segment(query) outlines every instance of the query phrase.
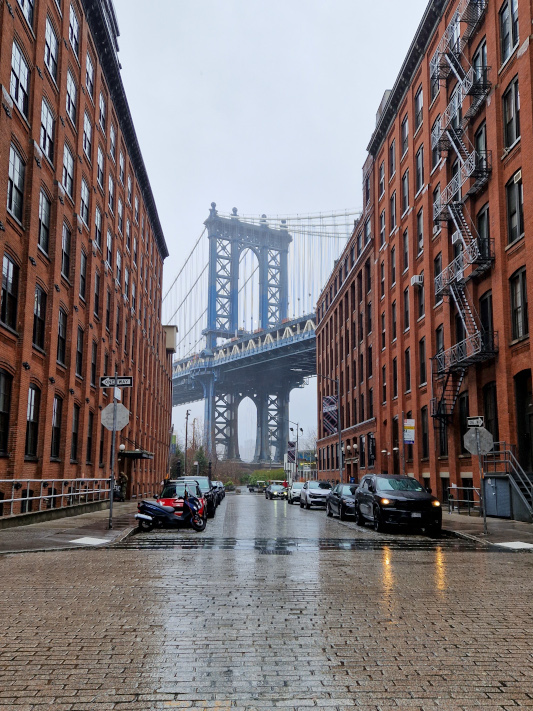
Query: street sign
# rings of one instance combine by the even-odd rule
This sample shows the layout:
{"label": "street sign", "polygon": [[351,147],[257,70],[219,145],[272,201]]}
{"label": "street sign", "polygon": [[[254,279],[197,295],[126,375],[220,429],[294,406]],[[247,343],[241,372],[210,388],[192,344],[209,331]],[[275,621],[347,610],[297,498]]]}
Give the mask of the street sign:
{"label": "street sign", "polygon": [[100,388],[123,387],[127,387],[131,388],[133,385],[133,376],[100,376]]}
{"label": "street sign", "polygon": [[464,436],[464,445],[468,452],[474,455],[482,455],[486,454],[492,450],[494,445],[493,436],[488,430],[483,427],[473,427],[475,428],[470,428]]}
{"label": "street sign", "polygon": [[414,444],[415,440],[415,419],[405,419],[403,425],[404,429],[403,440],[404,444]]}
{"label": "street sign", "polygon": [[115,386],[114,389],[114,399],[118,401],[121,401],[121,389]]}
{"label": "street sign", "polygon": [[468,428],[483,428],[484,426],[484,417],[482,416],[474,416],[472,417],[468,417],[467,420],[467,424]]}
{"label": "street sign", "polygon": [[104,427],[113,432],[113,408],[116,407],[116,418],[115,431],[121,431],[129,422],[130,411],[125,406],[120,403],[115,404],[111,403],[101,411],[101,422]]}

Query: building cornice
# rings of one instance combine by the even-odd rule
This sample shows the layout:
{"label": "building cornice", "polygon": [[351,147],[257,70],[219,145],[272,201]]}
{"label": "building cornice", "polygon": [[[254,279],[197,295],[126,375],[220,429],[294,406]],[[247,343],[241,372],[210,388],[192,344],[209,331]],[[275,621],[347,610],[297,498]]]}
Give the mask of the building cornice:
{"label": "building cornice", "polygon": [[120,65],[117,54],[118,46],[117,42],[118,28],[112,4],[107,0],[82,0],[85,15],[87,19],[113,103],[128,150],[129,154],[148,214],[150,224],[153,230],[160,255],[164,259],[169,256],[168,250],[160,222],[154,198],[135,129],[120,72]]}
{"label": "building cornice", "polygon": [[404,97],[412,81],[418,67],[426,52],[432,37],[437,28],[449,0],[430,0],[422,19],[419,25],[389,97],[377,122],[376,128],[367,147],[368,152],[375,158],[383,143]]}

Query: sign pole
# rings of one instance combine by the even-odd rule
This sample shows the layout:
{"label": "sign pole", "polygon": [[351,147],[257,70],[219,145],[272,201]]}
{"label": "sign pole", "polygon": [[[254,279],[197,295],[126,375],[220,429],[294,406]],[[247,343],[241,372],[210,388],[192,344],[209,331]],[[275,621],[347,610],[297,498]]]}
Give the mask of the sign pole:
{"label": "sign pole", "polygon": [[[115,388],[113,390],[113,420],[112,437],[111,460],[110,487],[110,498],[109,521],[109,529],[113,529],[113,506],[114,484],[115,478],[114,474],[115,460],[115,451],[116,429],[117,403]],[[115,367],[115,383],[117,378],[117,372]]]}
{"label": "sign pole", "polygon": [[343,483],[343,464],[342,441],[341,416],[340,389],[340,382],[338,379],[334,382],[336,383],[337,400],[338,436],[339,444],[338,442],[339,452],[339,482]]}
{"label": "sign pole", "polygon": [[404,434],[405,436],[404,429],[404,411],[402,411],[402,416],[401,439],[401,459],[402,475],[406,476],[405,475],[405,447]]}
{"label": "sign pole", "polygon": [[484,533],[486,536],[488,532],[487,523],[486,509],[485,502],[485,492],[484,479],[481,455],[480,432],[479,428],[476,428],[476,439],[478,459],[480,479],[480,488],[482,509],[483,513],[484,529]]}

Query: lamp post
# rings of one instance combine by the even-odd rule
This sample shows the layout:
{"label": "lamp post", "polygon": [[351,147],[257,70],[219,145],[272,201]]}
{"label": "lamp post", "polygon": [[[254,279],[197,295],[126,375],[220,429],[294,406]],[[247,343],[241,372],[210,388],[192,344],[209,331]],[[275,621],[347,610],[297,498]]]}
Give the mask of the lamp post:
{"label": "lamp post", "polygon": [[[296,425],[296,441],[295,464],[295,470],[297,478],[298,476],[298,462],[299,442],[299,432],[303,433],[303,429],[299,425],[299,423],[296,423],[289,420],[290,423]],[[294,433],[294,428],[290,426],[290,431]]]}
{"label": "lamp post", "polygon": [[187,473],[187,457],[188,435],[188,421],[191,411],[188,409],[186,412],[186,421],[185,442],[184,464],[184,474],[186,477]]}

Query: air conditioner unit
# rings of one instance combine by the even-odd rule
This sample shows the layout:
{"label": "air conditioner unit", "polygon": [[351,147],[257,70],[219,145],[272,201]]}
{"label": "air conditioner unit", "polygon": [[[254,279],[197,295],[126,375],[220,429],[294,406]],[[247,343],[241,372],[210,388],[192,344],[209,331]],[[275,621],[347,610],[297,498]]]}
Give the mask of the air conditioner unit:
{"label": "air conditioner unit", "polygon": [[461,240],[461,233],[458,231],[457,231],[452,234],[452,240],[451,238],[452,245],[454,245],[459,241]]}
{"label": "air conditioner unit", "polygon": [[423,275],[414,275],[411,279],[411,286],[423,286],[424,280],[424,279]]}
{"label": "air conditioner unit", "polygon": [[518,170],[514,176],[514,182],[515,184],[519,182],[522,178],[522,175],[521,170]]}

